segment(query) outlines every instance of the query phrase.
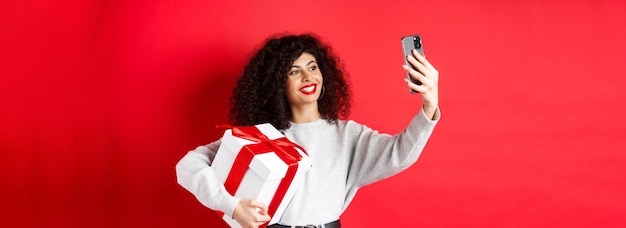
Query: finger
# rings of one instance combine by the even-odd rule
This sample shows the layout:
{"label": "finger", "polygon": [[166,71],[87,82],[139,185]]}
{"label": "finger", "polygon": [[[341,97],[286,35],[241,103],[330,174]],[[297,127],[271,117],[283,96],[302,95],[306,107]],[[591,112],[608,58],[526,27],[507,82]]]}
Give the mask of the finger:
{"label": "finger", "polygon": [[267,209],[267,206],[263,203],[258,201],[252,200],[251,199],[250,205],[253,207],[259,208],[261,211],[265,211],[266,213]]}
{"label": "finger", "polygon": [[407,78],[404,78],[404,80],[408,87],[421,93],[430,92],[428,91],[432,90],[433,85],[433,81],[427,78],[420,78],[420,83],[422,84],[416,84],[412,81]]}
{"label": "finger", "polygon": [[258,212],[259,214],[264,215],[268,215],[268,209],[266,208],[261,208]]}
{"label": "finger", "polygon": [[258,223],[260,224],[258,225],[260,225],[267,222],[271,220],[271,217],[268,215],[255,215],[253,218],[253,222]]}
{"label": "finger", "polygon": [[417,85],[413,83],[409,80],[405,78],[405,80],[404,78],[406,84],[409,89],[417,92],[421,94],[422,92],[423,94],[424,90],[422,86],[418,85]]}
{"label": "finger", "polygon": [[420,54],[415,50],[412,51],[414,58],[424,65],[430,70],[434,72],[438,71],[434,67],[425,57]]}
{"label": "finger", "polygon": [[413,56],[408,56],[407,59],[412,66],[418,71],[425,76],[429,75],[431,74],[431,70],[427,67],[421,62],[420,62]]}
{"label": "finger", "polygon": [[421,82],[425,81],[424,80],[425,75],[424,75],[420,72],[417,71],[410,67],[406,65],[403,65],[403,67],[406,73],[408,73],[412,78]]}
{"label": "finger", "polygon": [[271,218],[269,214],[267,213],[257,213],[253,215],[252,220],[257,223],[261,223],[258,225],[262,225],[262,224],[267,222],[271,220]]}
{"label": "finger", "polygon": [[267,222],[271,220],[271,217],[269,215],[265,214],[266,215],[262,215],[258,217],[258,221],[263,223]]}

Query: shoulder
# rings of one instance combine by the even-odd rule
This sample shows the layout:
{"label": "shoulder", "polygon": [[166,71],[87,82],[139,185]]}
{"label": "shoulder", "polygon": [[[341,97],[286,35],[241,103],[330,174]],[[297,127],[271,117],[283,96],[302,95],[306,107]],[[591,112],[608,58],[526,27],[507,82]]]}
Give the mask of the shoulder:
{"label": "shoulder", "polygon": [[373,131],[373,130],[364,124],[358,122],[354,120],[338,120],[334,122],[337,127],[338,131],[342,132],[342,134],[351,135],[360,135],[364,133],[365,132],[369,132]]}

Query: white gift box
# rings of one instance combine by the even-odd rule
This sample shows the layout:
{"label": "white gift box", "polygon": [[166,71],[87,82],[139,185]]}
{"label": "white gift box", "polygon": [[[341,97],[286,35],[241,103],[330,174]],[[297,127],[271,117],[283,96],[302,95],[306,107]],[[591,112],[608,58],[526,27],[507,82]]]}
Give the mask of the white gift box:
{"label": "white gift box", "polygon": [[[265,153],[255,154],[248,167],[234,196],[241,199],[253,199],[263,203],[269,207],[279,185],[286,175],[289,166],[273,151],[267,152],[261,151]],[[224,184],[230,172],[234,162],[238,154],[244,146],[258,143],[234,136],[231,129],[227,129],[221,141],[221,145],[216,154],[211,166],[215,171],[216,177]],[[302,183],[305,174],[311,166],[311,161],[307,154],[300,150],[296,149],[303,158],[298,162],[298,168],[294,177],[269,224],[273,224],[279,222],[286,208],[297,189]],[[281,133],[270,124],[267,123],[254,126],[271,140],[285,137]],[[228,215],[224,215],[223,218],[231,227],[241,227],[238,223]]]}

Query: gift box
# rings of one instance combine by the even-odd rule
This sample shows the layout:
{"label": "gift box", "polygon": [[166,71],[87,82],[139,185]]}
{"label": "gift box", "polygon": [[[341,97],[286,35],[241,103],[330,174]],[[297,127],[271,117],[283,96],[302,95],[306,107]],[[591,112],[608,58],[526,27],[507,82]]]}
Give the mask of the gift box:
{"label": "gift box", "polygon": [[[266,123],[253,126],[236,127],[226,130],[221,140],[221,144],[212,163],[212,167],[215,171],[216,177],[223,183],[230,194],[241,199],[254,199],[267,205],[269,215],[273,218],[265,225],[270,225],[279,222],[288,204],[303,180],[305,174],[311,166],[311,161],[303,148],[289,140],[270,124]],[[241,227],[238,223],[227,214],[221,217],[232,227]]]}

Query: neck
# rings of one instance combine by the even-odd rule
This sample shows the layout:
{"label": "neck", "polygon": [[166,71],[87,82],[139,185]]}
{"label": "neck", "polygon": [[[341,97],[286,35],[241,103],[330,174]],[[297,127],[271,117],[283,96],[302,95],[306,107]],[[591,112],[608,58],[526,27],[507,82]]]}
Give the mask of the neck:
{"label": "neck", "polygon": [[321,117],[316,103],[308,105],[305,106],[291,107],[292,117],[291,116],[291,121],[295,123],[303,123],[312,122],[320,119]]}

